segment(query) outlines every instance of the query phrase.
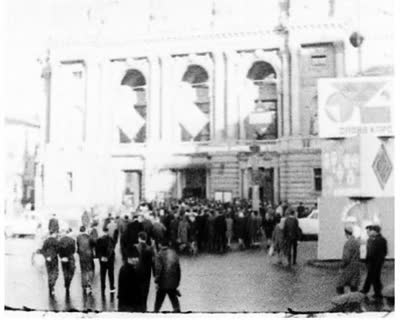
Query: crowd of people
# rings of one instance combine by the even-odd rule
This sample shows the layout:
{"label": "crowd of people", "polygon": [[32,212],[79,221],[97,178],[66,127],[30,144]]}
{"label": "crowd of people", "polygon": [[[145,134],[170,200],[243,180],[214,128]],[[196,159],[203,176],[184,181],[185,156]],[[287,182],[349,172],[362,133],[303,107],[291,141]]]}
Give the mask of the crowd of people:
{"label": "crowd of people", "polygon": [[[100,270],[101,292],[104,297],[106,289],[106,277],[108,277],[110,295],[115,293],[114,267],[116,254],[120,254],[123,264],[118,274],[118,307],[120,311],[147,312],[147,301],[152,274],[157,288],[154,311],[158,313],[167,294],[175,312],[180,312],[179,295],[179,288],[181,273],[179,258],[180,254],[196,255],[204,252],[222,254],[233,248],[234,242],[241,251],[259,245],[262,238],[266,242],[269,255],[277,256],[279,264],[286,263],[289,267],[296,264],[297,252],[297,244],[300,237],[298,218],[317,208],[308,209],[301,203],[296,207],[286,201],[275,206],[264,202],[258,211],[252,210],[251,204],[244,200],[236,200],[231,203],[224,203],[206,200],[190,199],[187,200],[173,200],[166,203],[144,203],[135,210],[122,212],[111,212],[104,220],[86,210],[82,215],[79,235],[72,237],[72,229],[60,230],[56,216],[49,220],[49,237],[45,240],[40,252],[45,257],[50,295],[54,295],[54,287],[58,277],[60,259],[64,277],[65,293],[69,295],[70,284],[75,272],[75,252],[79,257],[83,295],[91,295],[95,269],[94,259],[99,259]],[[344,250],[344,270],[352,270],[343,273],[337,287],[338,293],[343,292],[343,287],[349,284],[353,291],[357,286],[357,271],[351,261],[359,257],[359,243],[351,237],[351,231],[347,227],[346,234],[349,239]],[[370,267],[375,268],[368,277],[363,290],[368,292],[371,282],[379,295],[380,272],[375,276],[381,265]],[[351,273],[351,282],[344,275]]]}

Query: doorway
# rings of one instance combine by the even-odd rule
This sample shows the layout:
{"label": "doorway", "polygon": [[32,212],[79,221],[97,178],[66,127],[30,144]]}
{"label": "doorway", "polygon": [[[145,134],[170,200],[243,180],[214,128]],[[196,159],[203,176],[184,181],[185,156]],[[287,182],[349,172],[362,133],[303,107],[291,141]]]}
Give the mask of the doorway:
{"label": "doorway", "polygon": [[193,168],[191,169],[184,169],[183,171],[184,181],[183,190],[182,194],[183,198],[188,198],[193,197],[202,199],[206,198],[206,181],[207,183],[206,174],[206,168]]}
{"label": "doorway", "polygon": [[141,191],[142,179],[142,173],[139,171],[126,170],[124,173],[125,177],[123,193],[123,203],[127,205],[131,206],[135,208],[138,206],[140,201],[142,197]]}

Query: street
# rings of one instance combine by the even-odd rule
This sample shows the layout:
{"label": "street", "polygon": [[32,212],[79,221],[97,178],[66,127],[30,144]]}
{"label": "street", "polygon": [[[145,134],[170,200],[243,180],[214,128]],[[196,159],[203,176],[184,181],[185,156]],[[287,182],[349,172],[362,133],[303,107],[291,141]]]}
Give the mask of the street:
{"label": "street", "polygon": [[[317,241],[300,242],[298,250],[298,264],[291,269],[276,265],[274,258],[268,257],[263,249],[230,252],[224,255],[201,254],[197,257],[181,257],[182,276],[180,291],[182,295],[180,299],[182,311],[203,312],[282,312],[290,308],[296,311],[326,311],[330,306],[330,299],[335,296],[336,268],[319,268],[306,265],[307,260],[316,259]],[[57,282],[55,299],[49,299],[45,266],[32,266],[31,261],[31,253],[35,247],[33,239],[6,239],[5,262],[5,305],[16,309],[26,307],[37,310],[45,310],[64,311],[68,310],[117,311],[117,296],[112,299],[107,290],[105,300],[101,299],[99,268],[97,260],[93,296],[84,300],[80,283],[79,262],[72,282],[70,299],[66,301],[61,268]],[[383,269],[383,286],[394,282],[393,266]],[[152,280],[148,302],[148,310],[153,311],[155,297],[155,288]],[[115,269],[116,283],[121,262],[118,252]],[[165,299],[162,311],[172,311],[170,301]],[[362,280],[366,276],[364,269]]]}

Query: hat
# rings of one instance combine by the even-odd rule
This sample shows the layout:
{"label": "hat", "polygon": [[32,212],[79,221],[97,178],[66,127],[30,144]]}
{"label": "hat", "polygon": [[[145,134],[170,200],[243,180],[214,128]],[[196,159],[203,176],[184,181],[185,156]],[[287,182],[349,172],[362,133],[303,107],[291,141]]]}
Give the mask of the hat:
{"label": "hat", "polygon": [[374,232],[380,233],[381,229],[381,227],[379,225],[375,224],[370,224],[372,225],[367,225],[366,228],[368,230],[376,231]]}
{"label": "hat", "polygon": [[344,231],[345,229],[345,232],[349,234],[353,234],[353,227],[350,225],[346,226],[345,225]]}

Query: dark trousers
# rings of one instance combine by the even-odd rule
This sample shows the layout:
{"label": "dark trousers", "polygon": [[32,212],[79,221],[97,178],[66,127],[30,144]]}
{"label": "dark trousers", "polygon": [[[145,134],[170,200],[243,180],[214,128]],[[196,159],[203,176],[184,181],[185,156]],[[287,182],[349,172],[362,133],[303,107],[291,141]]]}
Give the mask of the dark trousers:
{"label": "dark trousers", "polygon": [[367,276],[363,287],[362,292],[366,294],[369,292],[371,285],[373,286],[375,295],[379,297],[382,296],[381,272],[383,264],[383,262],[374,262],[376,263],[371,263],[367,264]]}
{"label": "dark trousers", "polygon": [[173,308],[174,313],[175,312],[180,312],[180,306],[178,298],[178,294],[176,289],[158,289],[156,295],[155,305],[154,310],[155,312],[159,312],[164,301],[166,295],[168,294],[170,300]]}
{"label": "dark trousers", "polygon": [[[340,295],[344,294],[346,292],[344,291],[345,287],[343,286],[338,286],[336,289],[337,294]],[[356,292],[358,291],[358,287],[356,287],[350,286],[350,291],[352,292]]]}
{"label": "dark trousers", "polygon": [[64,262],[61,263],[64,277],[64,284],[66,289],[69,290],[71,282],[73,278],[75,270],[75,260],[73,256],[68,258],[68,261]]}
{"label": "dark trousers", "polygon": [[53,262],[46,262],[46,267],[48,275],[48,282],[49,290],[52,291],[58,278],[59,273],[58,266],[58,260],[56,263],[52,261]]}
{"label": "dark trousers", "polygon": [[288,261],[289,265],[294,264],[296,264],[297,254],[297,240],[290,239],[288,240],[287,241],[287,253]]}
{"label": "dark trousers", "polygon": [[114,282],[114,258],[109,258],[107,262],[100,261],[100,272],[101,288],[102,294],[105,290],[106,284],[106,273],[108,273],[109,283],[110,287],[110,291],[115,289]]}
{"label": "dark trousers", "polygon": [[225,233],[221,232],[218,232],[216,235],[216,250],[219,252],[225,252],[226,250],[226,237]]}

